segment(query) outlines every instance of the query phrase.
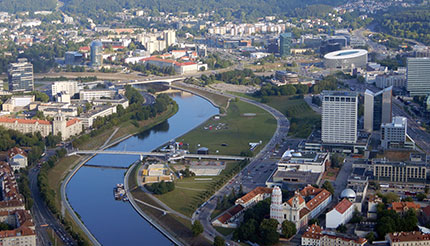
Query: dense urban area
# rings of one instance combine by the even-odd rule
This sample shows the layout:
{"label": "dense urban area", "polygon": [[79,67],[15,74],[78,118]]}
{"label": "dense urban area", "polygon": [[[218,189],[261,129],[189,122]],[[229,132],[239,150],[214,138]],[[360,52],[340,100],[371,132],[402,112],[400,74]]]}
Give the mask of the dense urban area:
{"label": "dense urban area", "polygon": [[426,0],[206,0],[157,0],[2,0],[0,8],[0,245],[32,246],[65,245],[193,245],[205,246],[248,245],[362,246],[367,245],[407,246],[430,245],[430,2]]}

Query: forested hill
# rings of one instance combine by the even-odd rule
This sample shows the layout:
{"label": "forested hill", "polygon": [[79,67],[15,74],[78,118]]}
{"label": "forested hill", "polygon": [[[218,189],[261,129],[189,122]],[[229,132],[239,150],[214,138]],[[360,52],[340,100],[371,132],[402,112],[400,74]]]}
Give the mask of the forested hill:
{"label": "forested hill", "polygon": [[65,2],[63,9],[68,12],[87,14],[99,10],[114,11],[118,11],[123,8],[144,8],[162,12],[173,12],[171,13],[184,12],[196,13],[209,12],[214,10],[221,16],[234,15],[239,18],[244,15],[248,16],[257,17],[279,14],[288,15],[292,15],[299,10],[307,6],[316,4],[337,5],[345,0],[101,0],[61,0]]}
{"label": "forested hill", "polygon": [[395,12],[391,11],[383,15],[376,19],[377,23],[377,31],[381,31],[392,35],[398,37],[413,39],[421,42],[427,45],[430,45],[430,6],[421,6],[415,8],[405,9],[401,9]]}
{"label": "forested hill", "polygon": [[51,10],[55,9],[57,2],[56,0],[0,0],[0,11],[5,12],[13,13],[23,11],[34,11],[47,10]]}

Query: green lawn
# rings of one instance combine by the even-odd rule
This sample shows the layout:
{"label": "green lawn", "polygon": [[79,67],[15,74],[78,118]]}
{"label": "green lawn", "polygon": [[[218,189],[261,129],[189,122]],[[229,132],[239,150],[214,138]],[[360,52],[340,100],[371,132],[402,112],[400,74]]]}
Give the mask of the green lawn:
{"label": "green lawn", "polygon": [[[253,105],[240,101],[236,102],[231,102],[226,116],[222,117],[219,120],[211,119],[195,129],[181,137],[177,139],[187,144],[190,152],[195,153],[199,145],[209,148],[210,154],[216,154],[217,149],[219,154],[234,155],[238,155],[243,151],[249,150],[249,143],[262,141],[260,148],[266,144],[270,139],[276,129],[276,120],[267,112]],[[225,123],[223,128],[216,131],[215,127]],[[255,114],[255,116],[243,116],[247,113]],[[204,128],[212,125],[212,130]],[[254,150],[254,154],[258,152],[259,148]]]}
{"label": "green lawn", "polygon": [[218,232],[225,236],[227,236],[234,232],[235,229],[231,228],[218,227],[214,227]]}
{"label": "green lawn", "polygon": [[[187,216],[191,216],[197,207],[205,201],[204,197],[204,193],[209,192],[209,190],[214,188],[216,181],[222,180],[227,181],[226,175],[232,172],[233,169],[238,166],[238,162],[228,162],[225,169],[223,170],[219,176],[198,176],[185,178],[175,181],[175,189],[172,191],[162,195],[156,195],[157,198],[174,210],[179,212]],[[194,180],[197,178],[212,178],[212,180],[208,180],[202,181]]]}
{"label": "green lawn", "polygon": [[311,134],[313,127],[320,127],[321,121],[321,116],[314,112],[306,102],[302,99],[295,96],[272,96],[268,98],[269,102],[267,104],[272,107],[275,108],[285,115],[290,121],[290,125],[289,136],[301,138],[306,138]]}

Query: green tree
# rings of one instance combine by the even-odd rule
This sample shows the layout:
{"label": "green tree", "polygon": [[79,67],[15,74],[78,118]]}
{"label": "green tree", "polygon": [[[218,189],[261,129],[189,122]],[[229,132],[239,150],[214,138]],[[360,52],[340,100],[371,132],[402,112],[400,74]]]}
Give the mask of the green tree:
{"label": "green tree", "polygon": [[192,225],[191,231],[192,229],[193,236],[197,236],[201,234],[204,230],[203,226],[199,220],[195,220],[193,224]]}
{"label": "green tree", "polygon": [[427,198],[426,194],[422,193],[418,193],[416,196],[419,201],[423,201],[426,197]]}
{"label": "green tree", "polygon": [[376,236],[375,236],[374,232],[370,232],[366,235],[366,239],[371,243],[373,243],[374,240],[376,240]]}
{"label": "green tree", "polygon": [[297,231],[295,223],[291,222],[292,221],[285,220],[282,224],[282,234],[283,234],[285,238],[289,238],[295,235]]}
{"label": "green tree", "polygon": [[213,246],[225,246],[225,241],[222,237],[218,236],[215,236]]}
{"label": "green tree", "polygon": [[322,186],[322,188],[326,189],[328,191],[332,194],[334,194],[335,191],[333,186],[331,182],[329,181],[325,181]]}
{"label": "green tree", "polygon": [[342,166],[344,159],[345,158],[341,155],[337,153],[336,153],[332,155],[331,156],[331,163],[332,167],[338,167],[338,168]]}
{"label": "green tree", "polygon": [[271,245],[275,244],[279,242],[279,233],[277,232],[278,222],[277,220],[273,219],[263,219],[259,227],[259,231],[261,239],[262,240],[260,241],[266,245]]}
{"label": "green tree", "polygon": [[347,229],[347,227],[343,224],[339,225],[336,229],[336,231],[340,232],[341,233],[346,233]]}

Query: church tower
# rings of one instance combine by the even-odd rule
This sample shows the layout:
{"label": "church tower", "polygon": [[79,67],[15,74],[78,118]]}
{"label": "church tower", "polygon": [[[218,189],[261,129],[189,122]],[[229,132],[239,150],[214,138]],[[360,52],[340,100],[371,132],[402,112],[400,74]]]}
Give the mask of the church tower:
{"label": "church tower", "polygon": [[53,127],[53,134],[56,135],[60,134],[61,132],[62,139],[66,139],[67,137],[66,129],[67,121],[65,116],[60,111],[54,116]]}
{"label": "church tower", "polygon": [[270,218],[272,219],[276,219],[280,224],[283,222],[283,218],[282,199],[282,193],[281,189],[277,186],[276,185],[273,189],[271,198],[270,213]]}

